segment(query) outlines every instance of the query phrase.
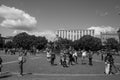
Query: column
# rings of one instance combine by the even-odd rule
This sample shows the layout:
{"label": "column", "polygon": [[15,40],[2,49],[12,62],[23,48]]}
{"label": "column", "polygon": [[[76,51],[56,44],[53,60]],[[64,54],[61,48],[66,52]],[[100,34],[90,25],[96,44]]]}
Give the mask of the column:
{"label": "column", "polygon": [[75,38],[75,30],[73,30],[73,37],[72,39],[74,42]]}
{"label": "column", "polygon": [[67,29],[67,38],[69,41],[69,31]]}
{"label": "column", "polygon": [[69,35],[70,39],[71,41],[71,38],[72,34],[71,36],[72,32],[70,29],[70,37]]}

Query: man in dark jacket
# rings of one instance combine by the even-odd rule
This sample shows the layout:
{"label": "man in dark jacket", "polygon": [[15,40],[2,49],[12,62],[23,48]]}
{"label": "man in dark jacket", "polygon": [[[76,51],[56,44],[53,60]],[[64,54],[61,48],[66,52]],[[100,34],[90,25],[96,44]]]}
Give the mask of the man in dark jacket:
{"label": "man in dark jacket", "polygon": [[55,53],[52,53],[51,56],[51,65],[54,65],[55,57],[56,59]]}

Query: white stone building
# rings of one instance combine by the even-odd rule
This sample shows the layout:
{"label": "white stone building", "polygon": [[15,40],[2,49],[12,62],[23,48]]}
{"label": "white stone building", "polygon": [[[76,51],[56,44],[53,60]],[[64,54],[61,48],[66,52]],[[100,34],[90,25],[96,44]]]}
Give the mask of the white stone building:
{"label": "white stone building", "polygon": [[65,39],[71,40],[74,41],[79,39],[83,36],[85,35],[89,35],[94,36],[94,30],[92,29],[88,30],[88,29],[84,30],[57,30],[56,33],[57,36],[62,38]]}

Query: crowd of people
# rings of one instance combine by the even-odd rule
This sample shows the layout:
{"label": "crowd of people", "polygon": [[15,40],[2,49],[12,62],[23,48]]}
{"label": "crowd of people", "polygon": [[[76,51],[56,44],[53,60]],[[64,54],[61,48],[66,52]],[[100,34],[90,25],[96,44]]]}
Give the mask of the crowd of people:
{"label": "crowd of people", "polygon": [[[96,52],[89,50],[84,50],[86,49],[80,50],[78,50],[78,51],[74,49],[62,49],[60,52],[59,60],[60,58],[59,62],[61,66],[62,65],[64,67],[68,67],[74,64],[78,64],[78,59],[81,59],[81,64],[86,64],[86,61],[88,61],[88,63],[91,67],[93,64],[93,56],[94,54],[101,55],[101,61],[105,63],[105,69],[104,73],[107,74],[114,74],[120,72],[120,68],[115,66],[114,61],[113,55],[111,51],[105,51],[99,50],[101,51]],[[53,53],[51,49],[47,49],[46,53],[47,51],[47,59],[49,63],[50,61],[51,65],[54,65],[54,63],[56,56],[55,58],[55,54],[54,51]],[[115,70],[113,73],[113,69]],[[89,60],[86,60],[87,59]]]}
{"label": "crowd of people", "polygon": [[[80,63],[79,61],[78,63],[78,59],[81,59],[81,63],[82,65],[86,64],[86,61],[88,61],[88,65],[92,66],[93,64],[93,56],[96,52],[99,56],[100,53],[101,57],[101,60],[105,62],[105,69],[104,73],[107,74],[114,74],[113,71],[113,67],[115,71],[115,73],[116,73],[120,72],[120,68],[116,67],[114,63],[113,53],[112,55],[110,51],[107,51],[103,53],[102,51],[95,52],[90,50],[84,50],[86,49],[80,50],[78,50],[78,51],[73,48],[68,48],[70,49],[63,48],[65,49],[60,50],[59,56],[59,63],[62,67],[66,68],[67,66],[67,68],[73,65],[76,65]],[[26,58],[25,57],[29,51],[20,49],[18,52],[19,52],[18,62],[19,66],[19,70],[21,71],[19,71],[21,76],[23,75],[23,65],[26,61]],[[56,62],[55,61],[57,57],[56,57],[56,53],[52,51],[54,50],[47,48],[46,50],[46,54],[47,60],[51,65],[58,65],[54,63]],[[1,57],[0,58],[0,73],[1,75],[3,65],[2,64],[3,61]],[[30,54],[36,54],[37,51],[34,51],[32,49]],[[5,50],[6,55],[7,53],[9,52]],[[15,53],[14,51],[13,53]],[[87,59],[89,60],[86,60]]]}
{"label": "crowd of people", "polygon": [[[78,58],[81,57],[81,61],[82,63],[80,64],[86,64],[85,59],[88,58],[89,60],[89,65],[93,65],[92,62],[92,58],[93,54],[92,51],[88,50],[90,51],[80,50],[78,51],[74,49],[62,49],[60,52],[59,60],[59,64],[63,66],[64,67],[69,67],[71,65],[78,64]],[[54,52],[52,52],[52,49],[48,49],[46,50],[47,56],[47,61],[51,63],[51,65],[54,65],[54,61],[56,57]]]}

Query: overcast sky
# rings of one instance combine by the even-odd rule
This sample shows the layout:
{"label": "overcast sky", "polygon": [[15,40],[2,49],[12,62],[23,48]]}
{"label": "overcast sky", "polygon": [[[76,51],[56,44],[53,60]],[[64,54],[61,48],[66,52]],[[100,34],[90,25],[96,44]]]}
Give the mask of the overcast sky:
{"label": "overcast sky", "polygon": [[46,32],[55,31],[58,29],[86,29],[92,27],[105,27],[119,28],[120,26],[120,15],[118,15],[120,11],[120,0],[0,0],[0,33],[4,36],[8,36],[15,35],[17,32],[22,31],[26,31],[30,33],[40,34],[38,33],[41,32]]}

